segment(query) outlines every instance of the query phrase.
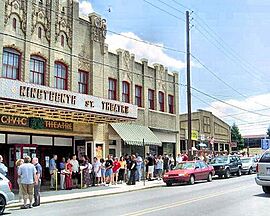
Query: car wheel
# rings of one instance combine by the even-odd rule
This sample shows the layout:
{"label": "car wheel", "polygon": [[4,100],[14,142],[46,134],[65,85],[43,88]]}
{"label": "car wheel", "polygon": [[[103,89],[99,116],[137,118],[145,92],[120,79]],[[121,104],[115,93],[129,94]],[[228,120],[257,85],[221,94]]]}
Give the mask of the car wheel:
{"label": "car wheel", "polygon": [[192,185],[195,183],[195,179],[193,175],[191,175],[189,180],[189,184]]}
{"label": "car wheel", "polygon": [[252,172],[252,168],[251,166],[248,172],[248,175],[252,174],[253,170]]}
{"label": "car wheel", "polygon": [[207,180],[208,182],[212,182],[212,174],[210,173],[209,172]]}
{"label": "car wheel", "polygon": [[172,186],[172,183],[168,182],[165,184],[168,186]]}
{"label": "car wheel", "polygon": [[237,174],[237,176],[241,176],[242,172],[241,174],[241,168],[239,167]]}
{"label": "car wheel", "polygon": [[231,170],[227,169],[226,168],[224,176],[226,179],[230,177],[230,171]]}
{"label": "car wheel", "polygon": [[270,187],[268,186],[262,186],[263,191],[267,194],[270,194]]}
{"label": "car wheel", "polygon": [[0,197],[0,214],[2,215],[4,212],[6,203],[4,198],[1,196]]}

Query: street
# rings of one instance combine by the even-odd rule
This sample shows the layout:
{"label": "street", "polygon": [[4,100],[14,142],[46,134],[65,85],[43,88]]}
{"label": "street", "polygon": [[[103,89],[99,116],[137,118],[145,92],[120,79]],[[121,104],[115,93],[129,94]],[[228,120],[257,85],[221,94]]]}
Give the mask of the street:
{"label": "street", "polygon": [[7,209],[6,214],[15,215],[23,215],[40,216],[55,215],[59,216],[64,215],[120,215],[124,216],[145,215],[166,215],[211,216],[221,215],[254,216],[260,216],[269,215],[270,209],[269,201],[270,197],[266,196],[262,191],[261,187],[256,184],[254,180],[255,175],[246,175],[239,177],[233,177],[229,179],[214,179],[212,183],[204,182],[199,182],[194,185],[177,185],[170,187],[161,187],[157,188],[125,193],[117,195],[113,195],[68,201],[60,203],[45,204],[40,207],[25,210],[15,209]]}

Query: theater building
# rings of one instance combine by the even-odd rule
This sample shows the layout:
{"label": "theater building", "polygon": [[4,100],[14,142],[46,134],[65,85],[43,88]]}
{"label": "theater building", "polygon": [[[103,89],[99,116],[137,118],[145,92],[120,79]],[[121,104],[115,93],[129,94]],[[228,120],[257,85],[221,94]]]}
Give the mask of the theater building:
{"label": "theater building", "polygon": [[58,154],[59,160],[75,152],[80,157],[86,153],[91,159],[95,156],[102,157],[109,153],[119,156],[123,154],[148,151],[161,154],[166,153],[176,153],[179,149],[179,101],[178,74],[169,72],[164,66],[159,64],[149,65],[147,59],[136,60],[134,55],[128,51],[119,49],[114,53],[109,52],[106,42],[107,22],[95,13],[89,14],[88,19],[79,18],[79,2],[72,0],[5,0],[0,2],[0,62],[1,67],[0,82],[0,151],[9,168],[9,176],[16,176],[15,160],[26,155],[39,157],[44,170],[44,176],[48,177],[48,163],[52,154]]}

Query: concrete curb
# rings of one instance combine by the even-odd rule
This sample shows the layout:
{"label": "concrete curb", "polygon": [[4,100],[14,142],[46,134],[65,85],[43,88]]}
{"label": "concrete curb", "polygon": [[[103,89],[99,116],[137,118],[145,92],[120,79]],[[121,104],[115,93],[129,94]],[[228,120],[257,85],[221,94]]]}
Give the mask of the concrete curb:
{"label": "concrete curb", "polygon": [[[164,185],[166,184],[157,184],[155,185],[143,186],[136,188],[129,188],[127,187],[123,190],[122,190],[118,188],[114,189],[117,191],[112,191],[108,193],[108,191],[107,190],[101,191],[104,193],[97,194],[98,191],[88,192],[82,192],[70,194],[65,194],[66,197],[60,199],[60,197],[57,200],[57,196],[62,196],[62,195],[51,196],[45,197],[43,197],[49,200],[42,201],[41,199],[41,204],[47,204],[57,202],[61,202],[68,201],[76,199],[81,199],[94,197],[107,196],[119,194],[127,192],[131,192],[149,189],[166,186]],[[20,207],[23,204],[19,202],[17,202],[6,206],[8,209]],[[52,197],[52,198],[52,199],[49,199],[49,197]],[[54,200],[53,197],[56,198]],[[113,190],[113,189],[114,188],[110,189]]]}

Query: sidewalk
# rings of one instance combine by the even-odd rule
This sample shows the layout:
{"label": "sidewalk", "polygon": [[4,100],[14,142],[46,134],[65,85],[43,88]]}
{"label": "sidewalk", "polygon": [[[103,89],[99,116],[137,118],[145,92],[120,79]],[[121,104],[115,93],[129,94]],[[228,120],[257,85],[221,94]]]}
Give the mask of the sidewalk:
{"label": "sidewalk", "polygon": [[[136,182],[136,185],[130,185],[122,184],[106,186],[91,187],[84,189],[63,190],[55,191],[51,191],[41,192],[41,204],[47,203],[58,202],[66,201],[75,199],[79,199],[92,197],[109,195],[135,191],[147,189],[151,188],[160,187],[165,185],[163,181],[159,181],[155,180],[156,181],[146,181],[145,183],[145,187],[143,182]],[[15,203],[13,203],[7,206],[7,208],[11,208],[18,207],[22,205],[23,204],[18,201],[18,195],[16,195],[15,198]]]}

